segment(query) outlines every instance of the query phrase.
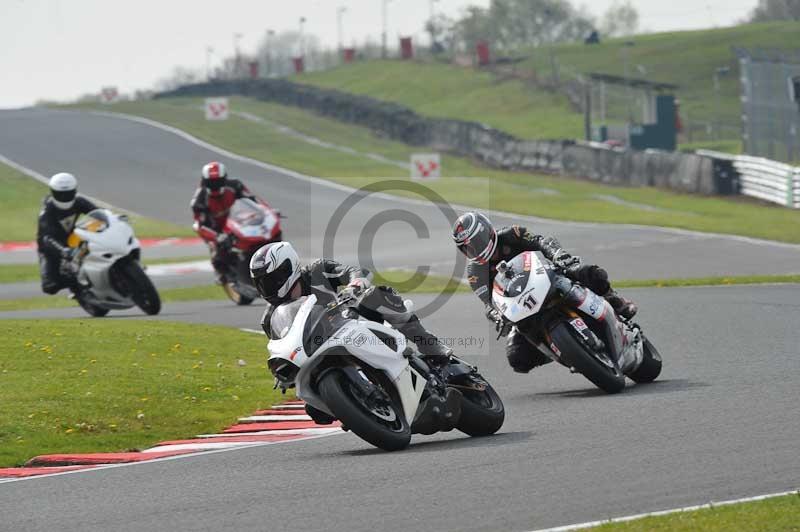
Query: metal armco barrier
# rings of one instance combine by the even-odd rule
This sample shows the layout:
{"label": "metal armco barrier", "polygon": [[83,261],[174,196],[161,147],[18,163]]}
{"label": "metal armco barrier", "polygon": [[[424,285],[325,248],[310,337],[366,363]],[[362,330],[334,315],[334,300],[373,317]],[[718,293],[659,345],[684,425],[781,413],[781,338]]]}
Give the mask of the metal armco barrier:
{"label": "metal armco barrier", "polygon": [[739,186],[734,171],[725,171],[723,167],[730,162],[713,154],[697,154],[648,150],[644,151],[624,150],[596,143],[578,142],[570,140],[521,140],[505,132],[474,122],[423,117],[404,106],[371,98],[291,82],[284,79],[224,81],[183,86],[173,91],[157,94],[156,98],[179,96],[203,97],[232,95],[236,94],[306,109],[341,121],[365,126],[390,138],[415,146],[424,146],[476,159],[491,167],[513,170],[540,172],[579,177],[613,185],[651,186],[698,194],[737,194]]}
{"label": "metal armco barrier", "polygon": [[745,155],[734,156],[715,152],[701,151],[703,155],[719,158],[727,157],[738,175],[741,194],[778,204],[791,208],[800,208],[800,168],[783,163],[764,158]]}

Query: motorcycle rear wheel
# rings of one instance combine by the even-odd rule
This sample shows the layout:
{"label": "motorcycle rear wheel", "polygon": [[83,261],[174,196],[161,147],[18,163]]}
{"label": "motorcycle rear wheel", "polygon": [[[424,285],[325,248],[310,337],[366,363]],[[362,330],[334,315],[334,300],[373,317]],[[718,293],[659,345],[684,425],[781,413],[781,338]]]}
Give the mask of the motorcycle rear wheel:
{"label": "motorcycle rear wheel", "polygon": [[567,323],[561,322],[550,332],[552,340],[562,353],[563,360],[584,376],[599,388],[609,394],[617,393],[623,390],[625,386],[625,377],[619,369],[608,359],[607,363],[602,362],[577,338],[573,328]]}
{"label": "motorcycle rear wheel", "polygon": [[225,282],[222,286],[223,290],[226,294],[230,300],[239,306],[246,306],[252,303],[255,300],[240,293],[236,287],[234,282]]}
{"label": "motorcycle rear wheel", "polygon": [[77,302],[85,312],[94,317],[103,317],[109,313],[109,309],[97,306],[86,301],[81,298],[77,298]]}
{"label": "motorcycle rear wheel", "polygon": [[474,437],[487,436],[495,433],[503,426],[505,415],[504,406],[498,394],[489,383],[480,382],[485,385],[485,390],[468,389],[462,386],[457,387],[463,397],[461,404],[461,415],[456,427],[461,432]]}
{"label": "motorcycle rear wheel", "polygon": [[660,375],[662,368],[662,360],[658,351],[652,343],[646,338],[644,338],[643,347],[643,360],[640,366],[628,376],[637,383],[649,383],[653,381]]}
{"label": "motorcycle rear wheel", "polygon": [[[390,408],[380,413],[382,417],[377,414],[358,396],[355,385],[351,383],[343,371],[333,370],[323,377],[318,386],[320,395],[335,416],[351,431],[374,446],[387,451],[394,451],[403,449],[409,445],[411,437],[411,430],[402,408],[396,400],[392,399]],[[384,417],[394,417],[393,421],[388,421]]]}

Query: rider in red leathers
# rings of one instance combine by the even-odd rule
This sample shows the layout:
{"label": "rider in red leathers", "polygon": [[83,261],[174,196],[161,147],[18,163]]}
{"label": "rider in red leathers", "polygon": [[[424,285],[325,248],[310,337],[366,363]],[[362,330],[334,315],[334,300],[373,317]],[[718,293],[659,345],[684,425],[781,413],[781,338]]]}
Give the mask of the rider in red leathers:
{"label": "rider in red leathers", "polygon": [[254,196],[241,181],[227,178],[227,170],[224,164],[217,162],[210,162],[203,167],[201,185],[195,192],[191,203],[194,219],[193,228],[198,234],[209,246],[211,253],[211,261],[217,276],[217,282],[221,284],[225,282],[225,274],[228,257],[232,244],[232,236],[223,231],[232,205],[237,199],[248,198],[255,200]]}

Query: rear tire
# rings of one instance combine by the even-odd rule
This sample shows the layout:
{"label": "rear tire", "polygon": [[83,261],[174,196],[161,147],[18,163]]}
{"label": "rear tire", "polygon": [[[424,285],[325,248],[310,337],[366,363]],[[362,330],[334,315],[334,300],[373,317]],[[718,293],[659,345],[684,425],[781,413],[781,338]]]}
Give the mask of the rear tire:
{"label": "rear tire", "polygon": [[662,360],[660,354],[652,343],[647,338],[643,338],[643,361],[636,371],[631,373],[629,377],[637,383],[649,383],[653,381],[660,375],[662,368]]}
{"label": "rear tire", "polygon": [[600,389],[610,394],[617,393],[623,390],[625,386],[625,377],[616,365],[609,360],[613,368],[597,359],[582,342],[577,339],[573,330],[569,324],[561,322],[551,332],[552,340],[563,354],[564,361],[572,365],[576,371],[583,375]]}
{"label": "rear tire", "polygon": [[76,300],[83,310],[84,310],[90,315],[94,317],[104,317],[109,313],[109,309],[108,309],[94,305],[85,301],[81,297]]}
{"label": "rear tire", "polygon": [[457,388],[463,396],[461,403],[461,415],[456,428],[467,435],[475,437],[486,436],[496,433],[503,426],[505,415],[504,406],[499,396],[490,384],[486,383],[486,387],[484,391],[470,390],[461,387]]}
{"label": "rear tire", "polygon": [[388,451],[402,450],[409,445],[411,437],[411,429],[406,420],[403,410],[393,398],[391,406],[395,417],[394,426],[371,413],[367,408],[354,394],[352,390],[353,385],[342,371],[333,370],[323,377],[318,386],[320,395],[335,416],[351,431],[369,443],[381,449]]}
{"label": "rear tire", "polygon": [[161,309],[161,303],[159,295],[153,283],[142,269],[138,262],[134,261],[129,261],[123,267],[123,273],[129,282],[130,296],[138,307],[144,312],[149,315],[155,315],[159,313]]}
{"label": "rear tire", "polygon": [[254,299],[246,296],[240,293],[236,287],[234,282],[227,282],[222,285],[224,291],[230,300],[239,306],[244,306],[248,305],[252,303]]}

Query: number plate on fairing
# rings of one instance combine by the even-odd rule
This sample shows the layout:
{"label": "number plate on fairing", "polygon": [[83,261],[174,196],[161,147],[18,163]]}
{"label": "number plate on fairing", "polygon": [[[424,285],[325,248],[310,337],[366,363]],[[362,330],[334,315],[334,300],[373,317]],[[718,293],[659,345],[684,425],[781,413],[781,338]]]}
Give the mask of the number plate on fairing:
{"label": "number plate on fairing", "polygon": [[515,323],[539,312],[544,304],[551,287],[550,279],[545,268],[534,252],[523,252],[507,263],[511,273],[510,277],[505,273],[498,273],[495,279],[492,297],[495,307],[501,310],[506,318]]}

